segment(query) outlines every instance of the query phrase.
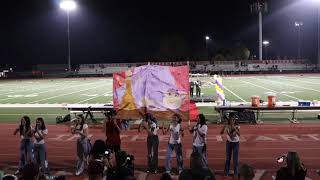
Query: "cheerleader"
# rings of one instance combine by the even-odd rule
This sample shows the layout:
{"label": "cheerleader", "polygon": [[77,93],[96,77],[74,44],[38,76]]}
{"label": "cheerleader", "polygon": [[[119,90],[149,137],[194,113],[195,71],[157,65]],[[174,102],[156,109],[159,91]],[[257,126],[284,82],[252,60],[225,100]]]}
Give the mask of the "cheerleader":
{"label": "cheerleader", "polygon": [[32,138],[33,134],[32,133],[32,129],[30,121],[30,118],[27,116],[23,116],[20,121],[20,124],[18,128],[14,131],[14,135],[15,135],[19,132],[21,140],[20,143],[20,156],[18,169],[15,173],[15,174],[19,174],[21,173],[23,168],[26,164],[27,163],[27,159],[25,158],[29,157],[32,161],[32,153],[33,149]]}
{"label": "cheerleader", "polygon": [[34,131],[34,138],[35,136],[34,143],[34,153],[36,161],[40,166],[41,168],[42,173],[48,174],[48,164],[46,156],[47,154],[46,148],[45,139],[48,133],[48,130],[45,125],[44,121],[42,117],[40,117],[36,119],[36,125]]}
{"label": "cheerleader", "polygon": [[87,159],[90,149],[90,144],[88,139],[88,135],[89,131],[88,126],[85,122],[85,120],[82,114],[76,116],[76,119],[73,120],[74,124],[75,125],[71,125],[71,133],[76,135],[77,137],[77,162],[75,175],[78,176],[82,174],[84,170],[85,163]]}

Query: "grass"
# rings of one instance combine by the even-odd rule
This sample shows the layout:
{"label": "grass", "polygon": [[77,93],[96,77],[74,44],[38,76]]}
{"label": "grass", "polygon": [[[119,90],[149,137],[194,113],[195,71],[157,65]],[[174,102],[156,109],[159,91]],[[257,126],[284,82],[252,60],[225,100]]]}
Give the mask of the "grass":
{"label": "grass", "polygon": [[[112,102],[112,79],[108,78],[78,78],[74,79],[31,80],[12,80],[0,81],[0,105],[11,104],[60,104],[64,103],[81,104],[104,104]],[[320,100],[320,76],[310,75],[294,75],[284,76],[255,76],[233,77],[223,77],[223,84],[225,87],[225,95],[228,101],[235,102],[250,102],[253,95],[258,95],[262,100],[267,101],[267,96],[271,93],[276,95],[278,101],[288,102],[302,100]],[[17,122],[22,115],[27,115],[34,119],[39,116],[44,117],[48,123],[54,123],[57,116],[63,116],[68,114],[67,109],[57,108],[0,108],[0,123]],[[213,78],[209,77],[203,78],[195,78],[201,80],[203,84],[202,92],[204,96],[216,96],[213,82]],[[261,120],[274,121],[282,121],[290,117],[290,113],[279,113],[275,114],[269,113],[264,113]],[[206,115],[210,122],[214,123],[218,120],[218,116],[213,107],[201,107],[200,111]],[[311,113],[298,113],[298,119],[316,121],[317,112]]]}

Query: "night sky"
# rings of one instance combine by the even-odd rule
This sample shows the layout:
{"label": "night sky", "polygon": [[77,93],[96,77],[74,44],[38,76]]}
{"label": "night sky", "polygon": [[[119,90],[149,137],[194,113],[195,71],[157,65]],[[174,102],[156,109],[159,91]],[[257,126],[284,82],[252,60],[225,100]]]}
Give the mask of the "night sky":
{"label": "night sky", "polygon": [[[161,49],[166,48],[176,48],[177,44],[172,44],[172,39],[177,39],[187,52],[184,56],[196,57],[202,55],[205,50],[205,35],[209,35],[213,39],[212,44],[215,49],[228,48],[240,44],[249,48],[252,54],[257,54],[258,36],[258,18],[257,14],[251,14],[249,6],[251,0],[211,0],[205,1],[151,0],[147,1],[133,0],[78,0],[78,9],[70,14],[71,48],[71,55],[73,64],[86,63],[100,63],[136,61],[142,61],[149,58],[161,56]],[[30,65],[32,64],[67,63],[67,17],[65,12],[59,8],[59,0],[8,0],[1,3],[0,53],[0,64]],[[270,56],[285,56],[293,58],[297,56],[297,30],[294,26],[294,21],[303,21],[302,33],[302,56],[315,62],[317,43],[317,9],[311,0],[269,0],[269,12],[264,15],[264,39],[268,39],[271,43],[268,52]]]}

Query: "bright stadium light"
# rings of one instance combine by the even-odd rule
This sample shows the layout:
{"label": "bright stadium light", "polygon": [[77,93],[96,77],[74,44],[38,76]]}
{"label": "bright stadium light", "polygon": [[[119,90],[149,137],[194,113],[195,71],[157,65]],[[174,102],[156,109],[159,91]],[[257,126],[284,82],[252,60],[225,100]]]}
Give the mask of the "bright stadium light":
{"label": "bright stadium light", "polygon": [[303,22],[300,22],[296,21],[295,24],[296,28],[297,27],[303,26]]}
{"label": "bright stadium light", "polygon": [[267,46],[271,43],[269,41],[265,40],[263,41],[263,45]]}
{"label": "bright stadium light", "polygon": [[67,11],[71,11],[76,9],[76,5],[75,1],[71,0],[64,0],[60,2],[60,8]]}
{"label": "bright stadium light", "polygon": [[208,36],[205,37],[206,40],[210,40],[210,37]]}
{"label": "bright stadium light", "polygon": [[70,30],[69,25],[70,27],[69,22],[69,12],[75,10],[77,6],[75,1],[73,0],[62,0],[60,3],[60,8],[66,11],[67,13],[67,29],[68,45],[68,69],[70,73],[71,71],[71,55],[70,50],[71,52],[70,43]]}

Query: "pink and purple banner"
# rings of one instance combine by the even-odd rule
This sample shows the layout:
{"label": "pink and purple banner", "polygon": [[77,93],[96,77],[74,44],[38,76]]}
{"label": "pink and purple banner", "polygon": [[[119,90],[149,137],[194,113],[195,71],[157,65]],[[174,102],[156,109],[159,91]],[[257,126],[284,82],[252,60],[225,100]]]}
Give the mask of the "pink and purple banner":
{"label": "pink and purple banner", "polygon": [[184,120],[189,118],[189,74],[189,70],[188,66],[173,67],[165,66],[146,65],[146,66],[135,67],[125,72],[117,73],[113,74],[113,101],[114,107],[118,112],[119,117],[125,119],[132,118],[140,118],[147,112],[152,113],[157,119],[170,119],[174,113],[180,114]]}

